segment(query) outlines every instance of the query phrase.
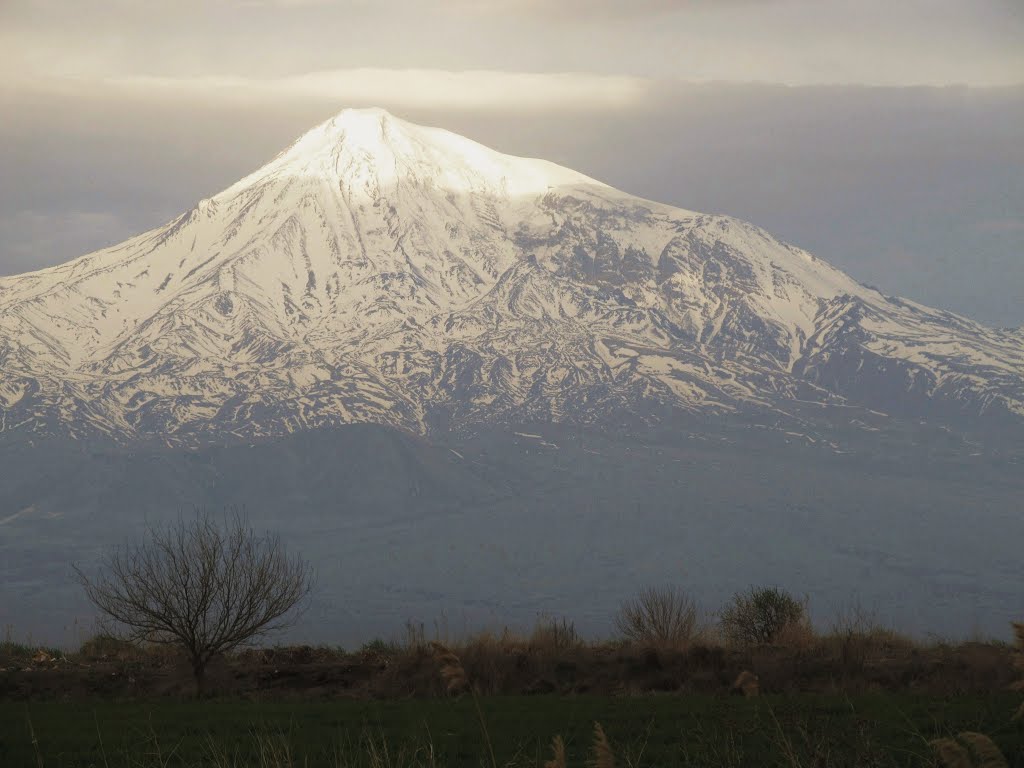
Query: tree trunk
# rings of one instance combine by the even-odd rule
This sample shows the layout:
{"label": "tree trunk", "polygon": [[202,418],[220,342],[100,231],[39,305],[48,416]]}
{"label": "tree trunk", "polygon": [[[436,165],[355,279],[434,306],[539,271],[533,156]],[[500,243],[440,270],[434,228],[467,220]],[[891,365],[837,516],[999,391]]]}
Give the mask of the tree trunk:
{"label": "tree trunk", "polygon": [[195,683],[196,699],[201,698],[205,692],[205,672],[206,662],[200,658],[193,658],[192,662],[192,666]]}

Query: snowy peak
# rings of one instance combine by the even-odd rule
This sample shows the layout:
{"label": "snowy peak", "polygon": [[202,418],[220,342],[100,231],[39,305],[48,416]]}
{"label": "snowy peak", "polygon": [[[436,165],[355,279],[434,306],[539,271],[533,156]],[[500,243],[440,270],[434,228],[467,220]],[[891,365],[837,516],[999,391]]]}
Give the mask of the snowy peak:
{"label": "snowy peak", "polygon": [[228,196],[262,179],[288,176],[354,180],[386,187],[405,181],[459,194],[483,193],[509,197],[537,195],[554,188],[575,185],[607,186],[584,175],[546,161],[505,155],[446,130],[419,126],[400,119],[381,109],[347,109],[309,131],[263,169],[226,191]]}
{"label": "snowy peak", "polygon": [[420,432],[495,421],[650,422],[685,414],[740,414],[791,427],[809,401],[819,407],[863,408],[899,415],[975,420],[1024,420],[1024,339],[1019,332],[999,331],[866,288],[817,258],[735,218],[686,211],[636,198],[548,161],[507,156],[445,130],[417,126],[379,110],[346,110],[303,135],[268,164],[159,229],[52,269],[0,280],[0,430],[158,439],[182,443],[265,436],[342,423],[375,422]]}

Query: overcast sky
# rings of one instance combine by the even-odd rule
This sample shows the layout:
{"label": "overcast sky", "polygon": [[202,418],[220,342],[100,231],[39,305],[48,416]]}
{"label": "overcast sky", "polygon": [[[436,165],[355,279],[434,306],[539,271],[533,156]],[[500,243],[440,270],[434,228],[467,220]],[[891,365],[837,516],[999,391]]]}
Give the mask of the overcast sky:
{"label": "overcast sky", "polygon": [[880,288],[1001,325],[1024,325],[1024,2],[1016,0],[348,0],[0,0],[0,275],[54,264],[158,225],[266,161],[303,131],[346,106],[383,106],[408,119],[440,125],[507,152],[546,157],[637,194],[694,209],[726,212],[753,221]]}

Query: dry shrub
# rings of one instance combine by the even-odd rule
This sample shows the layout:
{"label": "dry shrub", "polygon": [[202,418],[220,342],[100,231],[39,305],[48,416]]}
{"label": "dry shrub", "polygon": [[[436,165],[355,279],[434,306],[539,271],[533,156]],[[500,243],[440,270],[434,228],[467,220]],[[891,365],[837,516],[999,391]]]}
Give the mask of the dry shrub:
{"label": "dry shrub", "polygon": [[917,643],[911,638],[901,634],[880,622],[875,612],[866,610],[860,604],[854,604],[838,612],[833,620],[827,639],[839,644],[840,650],[844,655],[857,655],[857,651],[908,651],[916,647]]}
{"label": "dry shrub", "polygon": [[576,631],[574,623],[564,618],[558,619],[540,616],[528,641],[528,648],[532,653],[547,654],[558,654],[574,650],[581,645],[581,641]]}
{"label": "dry shrub", "polygon": [[865,634],[840,634],[832,633],[817,640],[817,646],[824,657],[838,665],[837,669],[849,678],[859,678],[871,662],[878,663],[888,659],[892,661],[909,659],[917,646],[913,640],[893,632],[881,631]]}
{"label": "dry shrub", "polygon": [[787,622],[777,631],[773,643],[795,651],[806,651],[814,647],[817,639],[809,620],[805,619]]}
{"label": "dry shrub", "polygon": [[871,647],[880,651],[890,653],[899,652],[906,653],[918,648],[920,644],[914,639],[891,628],[877,627],[860,636],[863,641]]}
{"label": "dry shrub", "polygon": [[80,647],[78,653],[81,657],[88,659],[113,659],[124,660],[138,657],[142,652],[141,647],[128,640],[104,633],[100,633],[84,641]]}
{"label": "dry shrub", "polygon": [[243,649],[232,656],[235,660],[245,665],[301,665],[334,662],[338,662],[346,658],[343,650],[322,645],[316,646],[303,645],[297,646],[279,646]]}
{"label": "dry shrub", "polygon": [[528,664],[530,657],[528,641],[506,628],[500,635],[485,631],[472,636],[460,645],[459,653],[465,668],[472,679],[476,690],[482,694],[498,693],[508,690],[518,676],[523,666]]}
{"label": "dry shrub", "polygon": [[720,625],[723,636],[729,644],[741,647],[751,647],[781,643],[784,638],[806,638],[807,633],[812,633],[807,612],[807,600],[797,598],[777,587],[751,587],[747,592],[736,593],[721,614]]}
{"label": "dry shrub", "polygon": [[502,661],[505,651],[502,639],[487,631],[472,636],[459,645],[459,655],[463,662],[464,667],[472,676],[478,692],[482,694],[500,693],[504,688],[506,676]]}
{"label": "dry shrub", "polygon": [[[408,652],[417,653],[421,652],[429,648],[429,644],[426,639],[425,625],[421,622],[415,622],[408,619],[405,623],[405,638],[401,645],[402,649]],[[437,642],[441,642],[440,637]]]}
{"label": "dry shrub", "polygon": [[641,591],[637,597],[623,602],[615,619],[615,626],[627,641],[642,647],[658,649],[685,650],[701,637],[703,629],[701,625],[699,608],[693,599],[684,592],[673,587],[648,587]]}
{"label": "dry shrub", "polygon": [[363,664],[374,666],[381,670],[388,668],[396,661],[407,655],[397,643],[385,641],[378,637],[364,644],[356,653]]}
{"label": "dry shrub", "polygon": [[830,634],[840,636],[858,636],[871,634],[882,628],[875,611],[867,609],[858,601],[854,601],[839,608],[836,612],[830,627]]}

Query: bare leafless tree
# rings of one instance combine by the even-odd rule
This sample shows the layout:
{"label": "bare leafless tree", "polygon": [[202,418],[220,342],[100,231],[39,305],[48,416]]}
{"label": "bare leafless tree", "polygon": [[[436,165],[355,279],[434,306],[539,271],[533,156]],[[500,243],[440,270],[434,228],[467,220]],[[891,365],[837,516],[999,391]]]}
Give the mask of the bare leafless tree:
{"label": "bare leafless tree", "polygon": [[624,638],[633,643],[651,648],[682,650],[692,644],[702,633],[699,608],[692,598],[684,592],[673,587],[646,587],[636,597],[623,602],[615,619],[615,625]]}
{"label": "bare leafless tree", "polygon": [[106,555],[94,579],[75,566],[76,573],[91,602],[114,624],[118,634],[134,641],[182,646],[190,659],[198,696],[202,694],[207,663],[214,657],[293,624],[312,586],[312,568],[300,556],[289,557],[278,535],[258,536],[237,512],[227,516],[222,525],[205,513],[199,512],[193,517],[163,527],[149,526],[145,540]]}

